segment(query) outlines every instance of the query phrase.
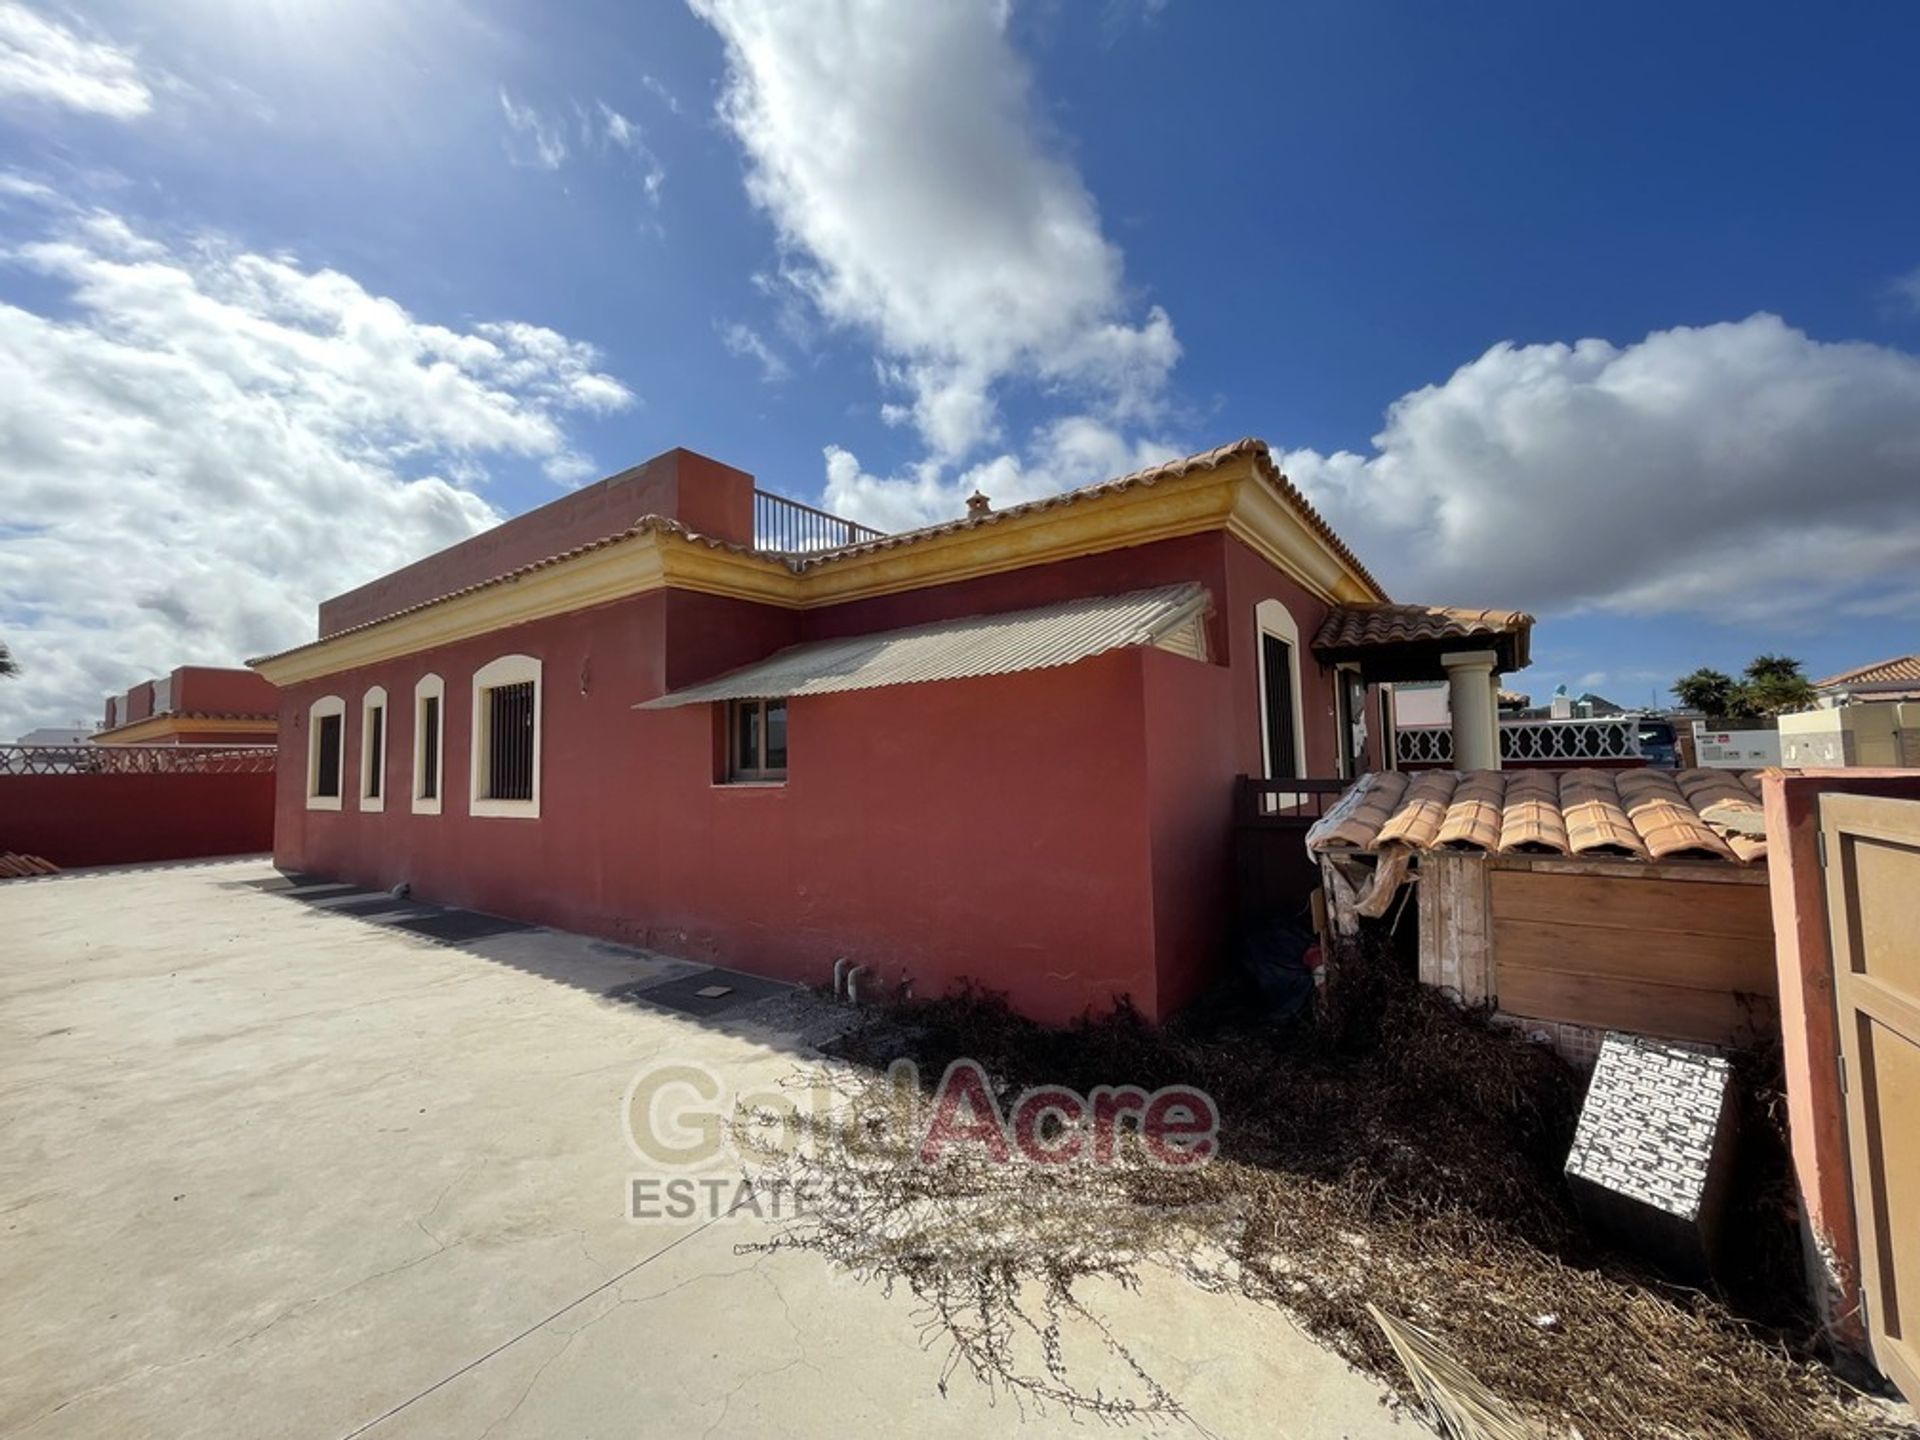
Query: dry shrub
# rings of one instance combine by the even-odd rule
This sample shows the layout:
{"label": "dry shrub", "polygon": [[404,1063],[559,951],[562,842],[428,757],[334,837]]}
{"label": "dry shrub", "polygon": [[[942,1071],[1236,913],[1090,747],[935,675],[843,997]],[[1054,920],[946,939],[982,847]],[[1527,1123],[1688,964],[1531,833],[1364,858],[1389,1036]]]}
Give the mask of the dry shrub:
{"label": "dry shrub", "polygon": [[[911,1290],[931,1341],[948,1346],[941,1386],[957,1371],[1017,1400],[1115,1421],[1182,1415],[1181,1406],[1075,1292],[1091,1276],[1133,1284],[1144,1264],[1169,1266],[1203,1286],[1280,1307],[1344,1358],[1410,1396],[1405,1374],[1366,1308],[1370,1302],[1435,1334],[1493,1390],[1557,1433],[1602,1437],[1790,1437],[1805,1440],[1899,1433],[1880,1408],[1860,1402],[1814,1356],[1807,1336],[1742,1320],[1723,1298],[1680,1288],[1589,1244],[1569,1205],[1560,1169],[1572,1138],[1582,1082],[1547,1051],[1411,982],[1384,953],[1344,955],[1318,1024],[1204,1033],[1152,1027],[1128,1007],[1060,1032],[1028,1023],[979,990],[879,1014],[836,1044],[833,1082],[858,1116],[863,1143],[850,1149],[823,1132],[815,1145],[759,1154],[755,1185],[805,1187],[815,1204],[770,1244],[815,1251],[867,1278]],[[966,1151],[931,1169],[918,1163],[912,1106],[880,1072],[899,1056],[912,1057],[930,1086],[954,1058],[980,1062],[1006,1104],[1028,1085],[1190,1085],[1209,1092],[1221,1111],[1221,1154],[1208,1166],[1169,1171],[1128,1143],[1114,1167],[997,1165]],[[1790,1236],[1764,1159],[1732,1228],[1759,1259],[1746,1268],[1762,1280]],[[1069,1351],[1089,1333],[1131,1382],[1123,1394],[1079,1384]],[[1765,1081],[1765,1062],[1746,1061],[1742,1074]]]}

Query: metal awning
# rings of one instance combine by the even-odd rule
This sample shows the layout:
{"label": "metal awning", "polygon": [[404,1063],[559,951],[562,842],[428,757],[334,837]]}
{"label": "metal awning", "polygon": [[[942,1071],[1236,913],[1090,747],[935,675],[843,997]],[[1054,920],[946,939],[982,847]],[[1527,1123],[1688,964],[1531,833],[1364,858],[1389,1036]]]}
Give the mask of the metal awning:
{"label": "metal awning", "polygon": [[1186,583],[1120,595],[1077,600],[1028,610],[972,617],[909,628],[799,645],[718,678],[641,703],[635,709],[659,709],[725,700],[774,699],[1007,674],[1068,665],[1118,648],[1152,645],[1197,659],[1206,659],[1204,620],[1211,601],[1207,589],[1198,583]]}

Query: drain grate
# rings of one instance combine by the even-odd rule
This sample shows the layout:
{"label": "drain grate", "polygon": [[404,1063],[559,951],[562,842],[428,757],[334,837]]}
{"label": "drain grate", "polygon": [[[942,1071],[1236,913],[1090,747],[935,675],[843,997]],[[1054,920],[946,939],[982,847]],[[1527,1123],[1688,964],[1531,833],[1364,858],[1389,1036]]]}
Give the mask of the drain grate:
{"label": "drain grate", "polygon": [[234,882],[237,888],[251,889],[265,893],[280,893],[290,890],[338,883],[331,878],[300,872],[282,872],[262,879]]}
{"label": "drain grate", "polygon": [[430,938],[445,941],[467,941],[538,928],[529,923],[463,910],[449,910],[397,922],[393,927]]}
{"label": "drain grate", "polygon": [[609,999],[655,1005],[697,1017],[716,1015],[744,1007],[771,996],[792,991],[795,987],[783,982],[752,975],[716,969],[706,969],[666,981],[644,981],[619,987],[606,993]]}
{"label": "drain grate", "polygon": [[328,912],[361,918],[395,912],[406,912],[403,918],[410,919],[421,918],[439,913],[435,907],[420,905],[405,899],[399,899],[389,896],[377,896],[367,899],[359,899],[326,907]]}
{"label": "drain grate", "polygon": [[370,892],[361,887],[345,883],[330,883],[322,885],[285,892],[286,898],[309,903],[322,900],[357,898],[374,898],[376,892]]}

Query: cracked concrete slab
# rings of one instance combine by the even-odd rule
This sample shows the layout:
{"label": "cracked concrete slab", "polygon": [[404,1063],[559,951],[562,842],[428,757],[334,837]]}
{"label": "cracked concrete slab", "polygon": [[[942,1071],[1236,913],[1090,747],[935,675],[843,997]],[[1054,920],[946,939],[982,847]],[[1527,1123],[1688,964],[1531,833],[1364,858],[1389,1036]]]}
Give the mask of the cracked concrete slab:
{"label": "cracked concrete slab", "polygon": [[[612,989],[691,974],[698,967],[547,930],[442,944],[233,883],[271,878],[261,861],[73,875],[0,885],[0,1334],[0,1436],[289,1436],[838,1435],[856,1428],[934,1436],[1083,1433],[1064,1413],[1021,1411],[956,1375],[941,1395],[942,1347],[926,1348],[912,1302],[833,1272],[815,1255],[738,1253],[767,1230],[758,1219],[634,1223],[625,1218],[626,1181],[641,1168],[619,1131],[626,1089],[639,1068],[661,1062],[705,1064],[742,1089],[776,1085],[834,1020],[822,1002],[781,997],[708,1021],[606,999]],[[1152,1273],[1140,1292],[1098,1291],[1099,1310],[1214,1435],[1408,1436],[1419,1428],[1383,1409],[1381,1389],[1311,1343],[1280,1315]]]}

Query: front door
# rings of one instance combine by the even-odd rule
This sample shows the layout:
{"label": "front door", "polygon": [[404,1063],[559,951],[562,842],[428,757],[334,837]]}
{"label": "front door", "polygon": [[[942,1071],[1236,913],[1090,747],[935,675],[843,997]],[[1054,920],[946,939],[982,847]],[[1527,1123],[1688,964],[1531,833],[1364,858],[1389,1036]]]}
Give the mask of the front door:
{"label": "front door", "polygon": [[1920,1403],[1920,905],[1920,802],[1868,796],[1824,795],[1819,804],[1847,1109],[1848,1141],[1868,1332],[1876,1363],[1911,1402]]}

